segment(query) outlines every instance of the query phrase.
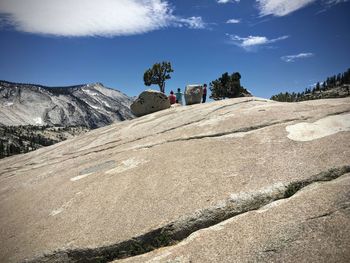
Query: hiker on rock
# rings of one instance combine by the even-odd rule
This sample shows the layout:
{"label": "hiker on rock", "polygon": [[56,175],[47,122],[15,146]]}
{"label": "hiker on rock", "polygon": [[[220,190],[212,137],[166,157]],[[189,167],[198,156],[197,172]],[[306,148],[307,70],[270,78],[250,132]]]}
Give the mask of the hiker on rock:
{"label": "hiker on rock", "polygon": [[176,103],[178,103],[182,105],[182,97],[183,93],[182,95],[181,90],[182,89],[178,88],[176,94],[175,92],[176,98]]}
{"label": "hiker on rock", "polygon": [[203,87],[203,92],[202,103],[205,103],[206,102],[207,92],[207,84],[204,84]]}
{"label": "hiker on rock", "polygon": [[171,91],[169,97],[168,96],[171,105],[176,103],[176,96],[175,96],[173,91]]}

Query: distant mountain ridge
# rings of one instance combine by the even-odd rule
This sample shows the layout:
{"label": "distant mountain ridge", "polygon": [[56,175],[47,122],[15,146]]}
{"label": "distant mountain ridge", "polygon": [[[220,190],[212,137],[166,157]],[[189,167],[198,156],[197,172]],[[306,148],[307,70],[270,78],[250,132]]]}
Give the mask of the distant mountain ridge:
{"label": "distant mountain ridge", "polygon": [[132,99],[120,91],[105,87],[100,83],[78,85],[63,87],[50,87],[34,84],[15,83],[7,81],[0,81],[0,124],[8,126],[27,125],[73,126],[84,126],[90,128],[98,128],[116,122],[134,118],[130,108]]}

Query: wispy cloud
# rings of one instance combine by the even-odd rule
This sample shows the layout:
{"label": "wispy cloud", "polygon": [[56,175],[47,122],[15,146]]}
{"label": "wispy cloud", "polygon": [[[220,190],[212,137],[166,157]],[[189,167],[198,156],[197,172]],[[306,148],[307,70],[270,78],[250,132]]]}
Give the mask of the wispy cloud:
{"label": "wispy cloud", "polygon": [[322,13],[326,11],[333,6],[338,4],[347,2],[350,0],[324,0],[323,9],[322,9],[318,12],[317,13],[317,14]]}
{"label": "wispy cloud", "polygon": [[230,40],[230,42],[238,46],[243,48],[248,51],[254,50],[254,48],[274,43],[283,40],[287,39],[289,36],[282,36],[277,38],[271,39],[266,38],[268,37],[262,36],[255,36],[241,37],[237,35],[233,35],[227,34]]}
{"label": "wispy cloud", "polygon": [[191,17],[187,18],[180,18],[174,19],[174,23],[177,23],[179,27],[185,26],[192,29],[203,29],[208,25],[203,21],[202,17]]}
{"label": "wispy cloud", "polygon": [[264,16],[269,15],[280,16],[284,16],[295,11],[308,5],[316,1],[317,0],[264,0],[257,0],[258,8],[260,11],[260,15]]}
{"label": "wispy cloud", "polygon": [[173,10],[168,1],[164,0],[100,0],[96,1],[92,0],[24,0],[1,0],[0,5],[0,13],[2,16],[0,23],[12,26],[19,31],[32,33],[74,37],[79,36],[116,36],[140,34],[159,29],[174,26],[178,26],[198,29],[199,28],[204,28],[205,24],[201,17],[195,17],[185,18],[174,15]]}
{"label": "wispy cloud", "polygon": [[326,4],[331,5],[333,5],[341,3],[347,2],[350,0],[326,0],[326,2],[325,0]]}
{"label": "wispy cloud", "polygon": [[224,4],[232,2],[240,2],[240,0],[217,0],[217,3],[222,4]]}
{"label": "wispy cloud", "polygon": [[236,24],[241,22],[241,20],[239,19],[230,19],[225,22],[228,24]]}
{"label": "wispy cloud", "polygon": [[327,8],[333,5],[349,1],[350,0],[256,0],[258,9],[259,9],[261,17],[262,16],[272,15],[275,16],[284,16],[307,6],[315,2],[319,2],[325,7],[323,8]]}
{"label": "wispy cloud", "polygon": [[299,59],[308,58],[314,56],[314,54],[312,53],[301,53],[294,55],[282,56],[281,59],[286,62],[294,62]]}

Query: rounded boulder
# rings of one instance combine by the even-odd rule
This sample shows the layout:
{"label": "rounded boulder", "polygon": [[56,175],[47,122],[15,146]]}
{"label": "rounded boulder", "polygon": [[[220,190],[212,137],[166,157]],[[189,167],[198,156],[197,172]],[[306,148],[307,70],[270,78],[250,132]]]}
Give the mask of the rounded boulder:
{"label": "rounded boulder", "polygon": [[139,117],[145,115],[162,110],[170,108],[170,102],[167,96],[163,93],[158,91],[152,90],[146,90],[141,93],[138,97],[131,105],[131,110],[135,116]]}
{"label": "rounded boulder", "polygon": [[203,87],[200,85],[187,85],[186,88],[184,95],[186,103],[186,105],[196,104],[201,103],[202,98],[203,94]]}

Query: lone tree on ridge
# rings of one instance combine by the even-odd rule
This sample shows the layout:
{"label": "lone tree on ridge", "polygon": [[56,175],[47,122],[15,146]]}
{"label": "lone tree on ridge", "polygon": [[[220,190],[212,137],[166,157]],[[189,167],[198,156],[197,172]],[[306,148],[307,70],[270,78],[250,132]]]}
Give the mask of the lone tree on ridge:
{"label": "lone tree on ridge", "polygon": [[245,88],[241,86],[240,82],[241,76],[239,72],[235,72],[231,74],[230,75],[227,71],[226,73],[222,74],[222,76],[215,80],[210,83],[211,96],[209,97],[215,100],[219,100],[227,98],[234,98],[243,96],[247,95],[251,95],[250,94]]}
{"label": "lone tree on ridge", "polygon": [[169,73],[171,73],[174,71],[171,66],[171,62],[167,62],[163,61],[165,62],[153,64],[153,67],[145,71],[143,79],[146,86],[150,86],[154,84],[159,86],[161,92],[165,93],[165,81],[169,79],[171,79],[171,77]]}

